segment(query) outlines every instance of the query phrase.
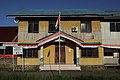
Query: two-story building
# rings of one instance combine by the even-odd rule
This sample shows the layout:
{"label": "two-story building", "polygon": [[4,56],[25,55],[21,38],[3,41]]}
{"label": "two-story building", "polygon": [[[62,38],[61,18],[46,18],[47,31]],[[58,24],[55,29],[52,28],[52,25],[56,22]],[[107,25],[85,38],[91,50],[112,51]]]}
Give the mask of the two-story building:
{"label": "two-story building", "polygon": [[[23,49],[24,65],[40,65],[40,70],[48,70],[52,69],[53,70],[57,70],[61,67],[61,70],[80,70],[82,65],[83,66],[102,66],[107,63],[109,63],[108,57],[106,60],[106,56],[113,56],[113,54],[117,54],[112,52],[114,51],[118,53],[119,51],[120,53],[120,40],[119,31],[120,33],[119,19],[120,19],[111,12],[103,11],[99,10],[73,9],[53,10],[44,10],[38,9],[34,10],[30,9],[32,10],[22,10],[12,14],[6,16],[10,17],[9,16],[15,17],[15,19],[18,23],[18,46],[21,46]],[[17,58],[17,65],[21,65],[23,64],[21,56]],[[57,24],[58,16],[59,18],[59,27]],[[115,50],[111,49],[115,48]]]}

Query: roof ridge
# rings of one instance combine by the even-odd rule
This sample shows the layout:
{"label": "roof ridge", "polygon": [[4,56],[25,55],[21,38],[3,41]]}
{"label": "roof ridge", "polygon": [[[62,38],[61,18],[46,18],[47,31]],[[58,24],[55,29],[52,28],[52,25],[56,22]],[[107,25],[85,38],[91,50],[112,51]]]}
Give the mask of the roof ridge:
{"label": "roof ridge", "polygon": [[66,16],[66,15],[73,16],[77,16],[80,15],[78,16],[83,15],[90,14],[88,15],[92,14],[91,15],[93,14],[99,16],[99,15],[102,16],[106,15],[110,15],[111,14],[102,10],[92,9],[24,9],[22,10],[12,14],[6,16],[42,16],[46,15],[44,16],[54,15],[58,15],[59,10],[61,13],[61,15]]}

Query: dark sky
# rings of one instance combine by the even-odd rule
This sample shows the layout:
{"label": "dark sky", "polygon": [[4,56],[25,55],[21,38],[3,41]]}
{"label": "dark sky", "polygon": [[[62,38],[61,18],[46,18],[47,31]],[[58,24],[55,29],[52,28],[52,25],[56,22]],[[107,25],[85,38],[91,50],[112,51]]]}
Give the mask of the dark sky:
{"label": "dark sky", "polygon": [[6,15],[12,13],[13,13],[20,10],[25,9],[91,9],[106,10],[120,10],[120,0],[0,0],[0,26],[9,26],[18,25],[14,23],[14,19],[12,18],[7,18]]}

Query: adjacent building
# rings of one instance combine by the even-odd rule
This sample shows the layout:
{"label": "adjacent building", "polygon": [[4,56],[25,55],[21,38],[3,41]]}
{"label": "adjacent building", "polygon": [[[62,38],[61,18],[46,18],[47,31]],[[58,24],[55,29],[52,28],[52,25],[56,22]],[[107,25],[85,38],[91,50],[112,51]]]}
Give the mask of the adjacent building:
{"label": "adjacent building", "polygon": [[0,58],[12,58],[13,52],[13,46],[18,46],[17,43],[18,45],[17,39],[18,41],[18,35],[17,37],[18,33],[18,27],[16,26],[1,26],[0,29]]}

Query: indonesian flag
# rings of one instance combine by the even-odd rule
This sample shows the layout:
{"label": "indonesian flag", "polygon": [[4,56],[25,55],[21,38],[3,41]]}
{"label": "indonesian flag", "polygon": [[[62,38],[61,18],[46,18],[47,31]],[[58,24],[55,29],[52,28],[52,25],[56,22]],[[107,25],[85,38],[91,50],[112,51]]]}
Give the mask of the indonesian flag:
{"label": "indonesian flag", "polygon": [[60,25],[60,13],[59,11],[59,15],[55,25],[55,28],[58,29]]}

